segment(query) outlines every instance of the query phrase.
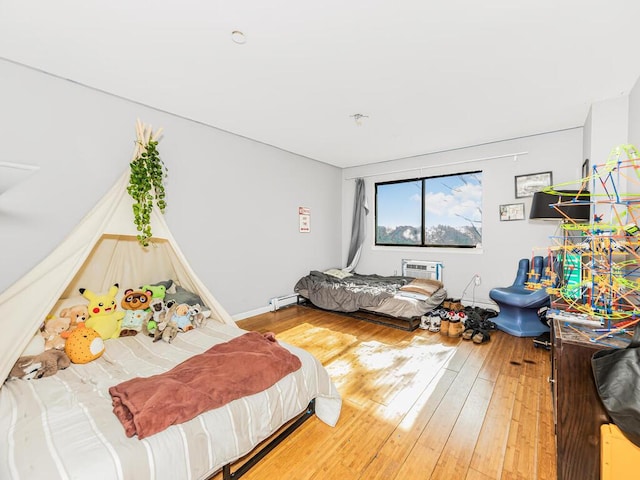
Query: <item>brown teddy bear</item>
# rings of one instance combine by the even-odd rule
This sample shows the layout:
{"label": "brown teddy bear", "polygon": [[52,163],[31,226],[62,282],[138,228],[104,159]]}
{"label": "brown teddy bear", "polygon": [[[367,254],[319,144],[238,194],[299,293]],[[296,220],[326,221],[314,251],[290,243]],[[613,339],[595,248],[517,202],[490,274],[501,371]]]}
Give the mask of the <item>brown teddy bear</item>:
{"label": "brown teddy bear", "polygon": [[65,339],[62,335],[68,330],[70,323],[70,318],[60,318],[54,317],[45,321],[44,327],[41,333],[45,340],[45,350],[54,349],[63,350],[65,346]]}
{"label": "brown teddy bear", "polygon": [[70,359],[63,350],[51,349],[43,352],[37,355],[22,356],[17,361],[10,372],[9,379],[24,379],[26,380],[37,379],[53,375],[59,370],[67,368],[70,364]]}
{"label": "brown teddy bear", "polygon": [[69,318],[70,322],[70,325],[67,331],[62,334],[63,338],[68,338],[69,334],[74,331],[77,327],[79,323],[84,323],[88,320],[89,316],[88,307],[86,304],[81,304],[66,308],[62,309],[59,314],[60,317]]}

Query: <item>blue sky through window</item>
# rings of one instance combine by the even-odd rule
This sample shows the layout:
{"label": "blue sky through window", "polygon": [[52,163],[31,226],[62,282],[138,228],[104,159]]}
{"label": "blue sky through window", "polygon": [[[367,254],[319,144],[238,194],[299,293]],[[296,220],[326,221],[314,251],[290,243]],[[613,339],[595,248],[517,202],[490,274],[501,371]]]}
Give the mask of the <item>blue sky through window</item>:
{"label": "blue sky through window", "polygon": [[378,185],[377,194],[377,211],[378,225],[390,228],[395,228],[399,226],[411,226],[420,227],[421,208],[421,180],[415,181]]}
{"label": "blue sky through window", "polygon": [[[482,171],[440,176],[414,180],[376,184],[376,243],[384,245],[420,245],[424,241],[424,245],[472,247],[481,244],[482,220]],[[424,219],[422,217],[424,197]]]}

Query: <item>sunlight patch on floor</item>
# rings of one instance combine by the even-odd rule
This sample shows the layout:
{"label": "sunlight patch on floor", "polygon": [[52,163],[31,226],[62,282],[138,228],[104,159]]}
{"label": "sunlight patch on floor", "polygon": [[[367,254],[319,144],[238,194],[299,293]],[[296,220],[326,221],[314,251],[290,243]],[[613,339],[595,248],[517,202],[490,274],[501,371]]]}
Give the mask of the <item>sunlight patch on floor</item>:
{"label": "sunlight patch on floor", "polygon": [[276,338],[290,344],[306,350],[313,355],[324,365],[330,362],[351,346],[357,342],[357,338],[353,335],[340,332],[325,328],[313,326],[307,323],[303,323],[281,333]]}
{"label": "sunlight patch on floor", "polygon": [[344,397],[361,404],[370,400],[388,406],[398,395],[403,395],[405,391],[419,394],[426,386],[425,380],[433,376],[453,354],[455,347],[431,342],[419,337],[414,337],[411,341],[398,344],[388,344],[377,341],[368,341],[351,347],[338,359],[326,365],[329,374]]}
{"label": "sunlight patch on floor", "polygon": [[304,323],[280,333],[278,339],[309,351],[324,365],[344,400],[359,408],[378,404],[369,412],[379,420],[397,422],[398,416],[405,417],[399,427],[403,429],[411,429],[415,421],[423,414],[423,404],[428,404],[432,394],[437,388],[445,367],[455,353],[456,345],[442,343],[436,337],[416,335],[409,339],[393,344],[372,340],[359,343],[356,336],[331,329]]}

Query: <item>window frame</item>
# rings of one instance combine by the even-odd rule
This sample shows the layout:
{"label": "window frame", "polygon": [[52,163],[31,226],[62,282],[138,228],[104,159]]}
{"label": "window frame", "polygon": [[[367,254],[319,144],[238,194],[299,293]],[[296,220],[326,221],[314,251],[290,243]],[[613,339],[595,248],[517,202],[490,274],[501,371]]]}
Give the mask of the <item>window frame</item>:
{"label": "window frame", "polygon": [[[482,232],[480,242],[474,245],[438,244],[425,244],[425,189],[426,181],[438,178],[463,176],[465,175],[482,174],[484,170],[474,170],[457,173],[418,177],[380,182],[375,182],[374,187],[375,187],[374,198],[375,203],[374,226],[374,245],[382,247],[400,247],[423,248],[442,248],[465,249],[477,249],[481,247],[482,243]],[[417,182],[420,181],[421,189],[420,227],[420,244],[384,243],[378,241],[378,212],[379,208],[378,191],[379,186],[389,185],[403,183]]]}

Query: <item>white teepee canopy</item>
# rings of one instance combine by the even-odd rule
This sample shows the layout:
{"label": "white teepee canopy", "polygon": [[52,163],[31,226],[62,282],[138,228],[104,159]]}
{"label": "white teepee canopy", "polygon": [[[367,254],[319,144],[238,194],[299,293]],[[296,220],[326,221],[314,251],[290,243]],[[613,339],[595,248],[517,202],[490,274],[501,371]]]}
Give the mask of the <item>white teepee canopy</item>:
{"label": "white teepee canopy", "polygon": [[122,292],[127,288],[137,288],[143,285],[171,279],[184,288],[198,294],[211,312],[210,320],[235,325],[232,319],[196,275],[178,246],[163,217],[156,208],[152,211],[151,222],[153,236],[148,247],[141,247],[136,237],[137,231],[133,221],[132,206],[133,202],[127,191],[130,172],[126,171],[111,189],[86,216],[64,241],[47,257],[23,277],[0,295],[0,318],[11,319],[11,323],[6,321],[0,341],[0,383],[4,380],[15,362],[59,299],[78,296],[80,286],[98,293],[106,292],[111,285],[118,283]]}

